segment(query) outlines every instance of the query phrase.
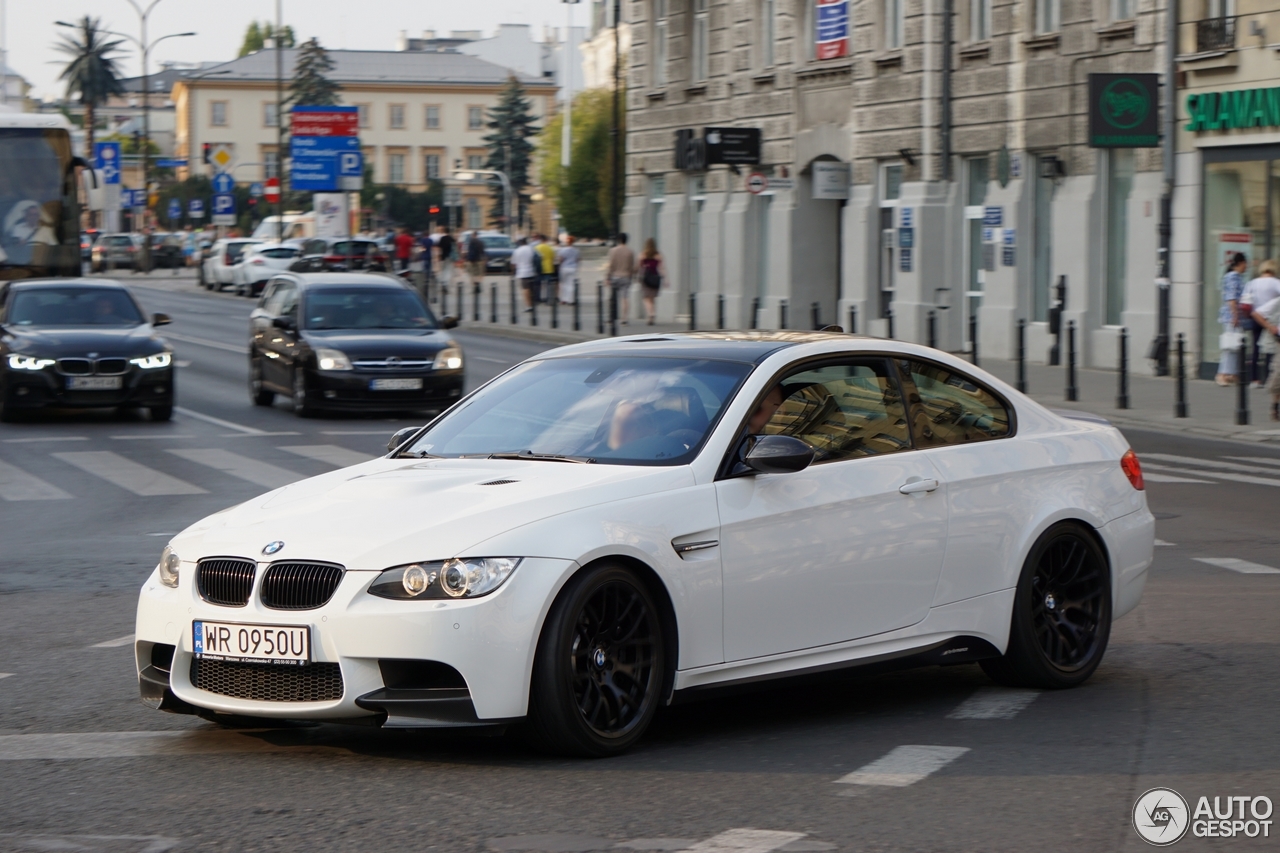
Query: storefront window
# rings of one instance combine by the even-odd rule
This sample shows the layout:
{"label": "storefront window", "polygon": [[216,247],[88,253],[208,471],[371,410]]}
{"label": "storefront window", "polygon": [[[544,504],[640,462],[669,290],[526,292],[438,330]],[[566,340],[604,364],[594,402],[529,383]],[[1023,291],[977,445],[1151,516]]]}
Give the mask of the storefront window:
{"label": "storefront window", "polygon": [[1107,266],[1106,271],[1106,325],[1121,325],[1125,304],[1127,261],[1128,207],[1134,176],[1134,149],[1115,148],[1106,150],[1106,202],[1107,206],[1106,237]]}

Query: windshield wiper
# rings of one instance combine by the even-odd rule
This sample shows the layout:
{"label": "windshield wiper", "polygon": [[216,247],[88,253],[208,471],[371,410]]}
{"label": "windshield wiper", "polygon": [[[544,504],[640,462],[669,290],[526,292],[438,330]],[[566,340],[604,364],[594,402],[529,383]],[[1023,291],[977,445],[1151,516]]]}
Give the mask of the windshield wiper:
{"label": "windshield wiper", "polygon": [[396,453],[393,458],[439,459],[444,457],[432,454],[426,451],[415,451],[405,450]]}
{"label": "windshield wiper", "polygon": [[485,458],[490,459],[535,460],[539,460],[585,464],[592,464],[597,461],[591,457],[535,453],[527,449],[522,451],[508,452],[500,452],[488,454]]}

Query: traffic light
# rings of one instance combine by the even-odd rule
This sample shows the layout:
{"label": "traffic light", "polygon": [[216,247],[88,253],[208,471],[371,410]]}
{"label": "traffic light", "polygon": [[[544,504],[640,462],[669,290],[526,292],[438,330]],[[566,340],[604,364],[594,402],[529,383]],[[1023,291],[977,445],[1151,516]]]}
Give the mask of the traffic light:
{"label": "traffic light", "polygon": [[211,151],[212,143],[202,143],[202,162],[206,164],[210,163]]}
{"label": "traffic light", "polygon": [[429,207],[429,211],[430,215],[434,216],[440,214],[440,207],[433,205]]}

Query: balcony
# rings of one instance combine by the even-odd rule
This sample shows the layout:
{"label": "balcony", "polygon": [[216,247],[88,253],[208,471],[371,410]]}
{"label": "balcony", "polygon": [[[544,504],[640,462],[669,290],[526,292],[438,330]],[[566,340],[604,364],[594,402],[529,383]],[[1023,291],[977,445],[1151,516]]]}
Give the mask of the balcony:
{"label": "balcony", "polygon": [[1231,50],[1235,49],[1236,43],[1237,16],[1228,17],[1224,16],[1200,20],[1195,22],[1196,43],[1196,53],[1202,53]]}

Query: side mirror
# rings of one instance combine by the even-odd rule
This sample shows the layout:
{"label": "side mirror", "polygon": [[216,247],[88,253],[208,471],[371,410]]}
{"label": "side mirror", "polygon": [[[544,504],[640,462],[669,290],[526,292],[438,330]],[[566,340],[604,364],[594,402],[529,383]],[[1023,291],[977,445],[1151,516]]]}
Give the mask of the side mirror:
{"label": "side mirror", "polygon": [[272,318],[272,326],[279,329],[290,331],[294,329],[295,325],[293,319],[288,316],[280,316]]}
{"label": "side mirror", "polygon": [[159,326],[171,324],[172,321],[169,315],[162,313],[155,313],[152,317],[152,326]]}
{"label": "side mirror", "polygon": [[401,429],[395,432],[387,444],[387,448],[388,452],[393,452],[403,444],[415,433],[422,428],[416,426]]}
{"label": "side mirror", "polygon": [[750,468],[759,473],[789,473],[803,470],[811,464],[815,455],[812,447],[799,439],[791,436],[776,435],[756,436],[743,457],[743,462]]}
{"label": "side mirror", "polygon": [[446,330],[456,328],[458,325],[458,318],[454,316],[445,316],[441,321],[441,327]]}

